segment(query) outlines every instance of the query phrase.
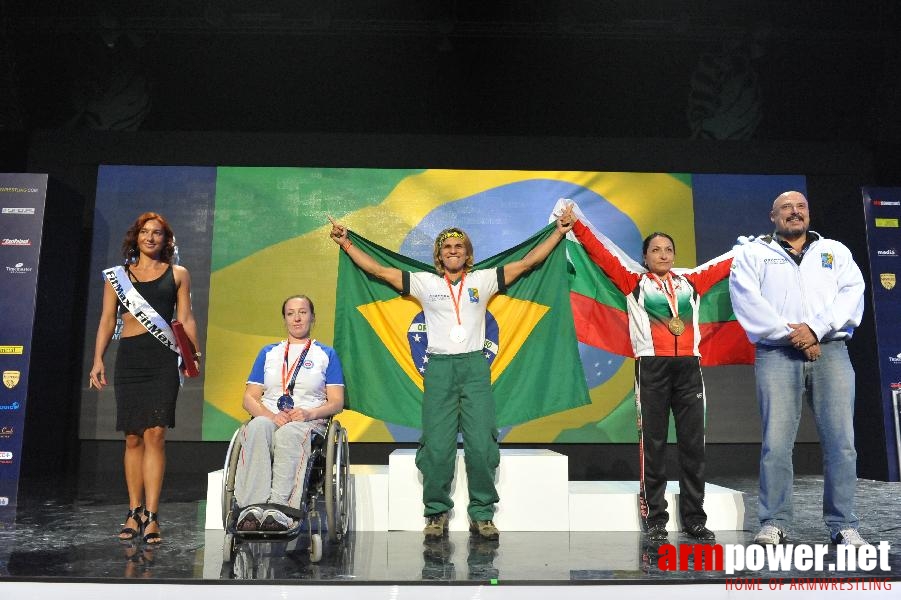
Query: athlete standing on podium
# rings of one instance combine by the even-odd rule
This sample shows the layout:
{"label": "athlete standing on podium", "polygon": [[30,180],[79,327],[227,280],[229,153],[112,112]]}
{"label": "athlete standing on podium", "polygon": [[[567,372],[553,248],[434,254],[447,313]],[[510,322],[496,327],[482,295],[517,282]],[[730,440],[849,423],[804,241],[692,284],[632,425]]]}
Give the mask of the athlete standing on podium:
{"label": "athlete standing on podium", "polygon": [[665,497],[666,484],[665,459],[670,411],[674,416],[681,470],[679,507],[683,533],[703,541],[713,541],[716,535],[706,527],[707,515],[703,508],[705,480],[704,388],[700,362],[699,298],[714,285],[728,276],[732,261],[730,252],[694,269],[673,269],[676,245],[670,235],[656,231],[643,239],[644,270],[633,270],[603,243],[603,236],[598,236],[581,221],[576,222],[574,232],[591,259],[626,297],[630,339],[635,357],[635,395],[639,422],[640,483],[639,507],[648,542],[665,542],[668,538],[666,526],[669,519]]}
{"label": "athlete standing on podium", "polygon": [[556,231],[522,258],[497,268],[471,271],[474,261],[472,241],[461,229],[454,227],[443,230],[435,240],[433,255],[437,275],[426,272],[408,272],[382,265],[348,239],[346,228],[332,220],[331,237],[363,271],[384,281],[400,293],[418,299],[423,309],[428,335],[428,354],[422,408],[422,434],[415,462],[423,477],[424,515],[428,521],[423,533],[428,538],[441,538],[448,532],[448,512],[453,506],[449,491],[454,474],[457,433],[462,430],[468,483],[470,532],[485,539],[496,540],[500,534],[492,519],[499,498],[493,478],[500,459],[489,366],[483,354],[487,303],[495,294],[502,293],[520,276],[542,263],[572,228],[573,217],[571,204],[557,219]]}

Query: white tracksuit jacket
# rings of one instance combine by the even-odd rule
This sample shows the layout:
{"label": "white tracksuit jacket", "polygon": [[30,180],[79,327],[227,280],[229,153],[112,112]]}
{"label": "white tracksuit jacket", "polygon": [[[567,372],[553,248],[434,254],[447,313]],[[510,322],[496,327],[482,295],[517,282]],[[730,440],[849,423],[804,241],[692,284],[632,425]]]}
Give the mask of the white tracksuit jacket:
{"label": "white tracksuit jacket", "polygon": [[792,331],[788,323],[807,323],[821,342],[849,338],[862,319],[864,281],[860,270],[854,261],[850,250],[840,242],[822,237],[814,232],[809,232],[815,239],[808,248],[799,266],[771,235],[745,241],[736,247],[730,275],[730,296],[735,315],[753,343],[772,345],[789,345],[788,336]]}

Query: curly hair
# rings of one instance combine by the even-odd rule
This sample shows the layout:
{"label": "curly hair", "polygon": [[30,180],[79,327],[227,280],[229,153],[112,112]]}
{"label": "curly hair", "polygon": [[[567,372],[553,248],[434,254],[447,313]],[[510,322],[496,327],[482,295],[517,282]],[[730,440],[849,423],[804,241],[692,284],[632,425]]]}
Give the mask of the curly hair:
{"label": "curly hair", "polygon": [[174,234],[167,220],[160,214],[153,212],[145,212],[139,216],[133,224],[127,231],[122,243],[122,253],[126,264],[135,261],[138,255],[137,242],[138,234],[147,222],[151,220],[156,220],[161,224],[164,235],[164,242],[159,259],[163,262],[171,262],[173,258],[175,250],[175,239]]}
{"label": "curly hair", "polygon": [[443,243],[449,238],[453,237],[458,238],[462,238],[467,253],[466,264],[466,271],[468,271],[473,267],[474,261],[474,253],[473,246],[469,237],[463,230],[455,227],[451,227],[444,230],[439,233],[435,240],[433,255],[434,264],[438,274],[443,276],[445,270],[440,258],[440,253]]}

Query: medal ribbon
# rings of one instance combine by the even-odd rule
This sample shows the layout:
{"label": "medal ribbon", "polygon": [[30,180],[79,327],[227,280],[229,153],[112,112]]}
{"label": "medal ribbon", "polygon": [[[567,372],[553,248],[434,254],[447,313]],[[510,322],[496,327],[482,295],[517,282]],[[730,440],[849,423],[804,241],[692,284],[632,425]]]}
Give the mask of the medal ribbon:
{"label": "medal ribbon", "polygon": [[[654,273],[648,273],[648,276],[655,282],[657,286],[664,294],[667,299],[669,307],[670,307],[673,317],[679,317],[678,302],[676,295],[671,273],[667,271],[665,278],[663,281]],[[669,288],[667,288],[667,283],[669,284]]]}
{"label": "medal ribbon", "polygon": [[[293,391],[297,376],[310,347],[313,339],[309,338],[304,348],[293,364],[289,368],[288,363],[290,344],[286,339],[286,346],[283,364],[282,375],[284,395],[293,395]],[[290,382],[287,382],[287,373],[292,370],[293,372]]]}
{"label": "medal ribbon", "polygon": [[444,274],[444,278],[447,284],[454,307],[458,325],[462,325],[460,317],[460,311],[459,307],[462,296],[462,292],[464,288],[465,275],[466,275],[465,271],[461,274],[460,287],[457,297],[455,298],[450,279],[446,273]]}

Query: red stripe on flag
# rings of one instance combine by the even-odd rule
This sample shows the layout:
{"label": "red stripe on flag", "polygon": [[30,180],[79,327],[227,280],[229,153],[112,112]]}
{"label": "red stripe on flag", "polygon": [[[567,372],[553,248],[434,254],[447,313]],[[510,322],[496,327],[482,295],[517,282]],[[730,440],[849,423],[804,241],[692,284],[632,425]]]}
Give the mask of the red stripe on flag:
{"label": "red stripe on flag", "polygon": [[581,342],[610,352],[628,357],[635,357],[631,346],[628,322],[628,316],[626,312],[600,303],[593,299],[575,292],[571,292],[570,297],[577,339]]}
{"label": "red stripe on flag", "polygon": [[701,365],[708,366],[738,364],[754,364],[754,347],[749,341],[743,329],[737,321],[726,321],[724,322],[700,323],[701,339],[699,348],[702,358]]}

